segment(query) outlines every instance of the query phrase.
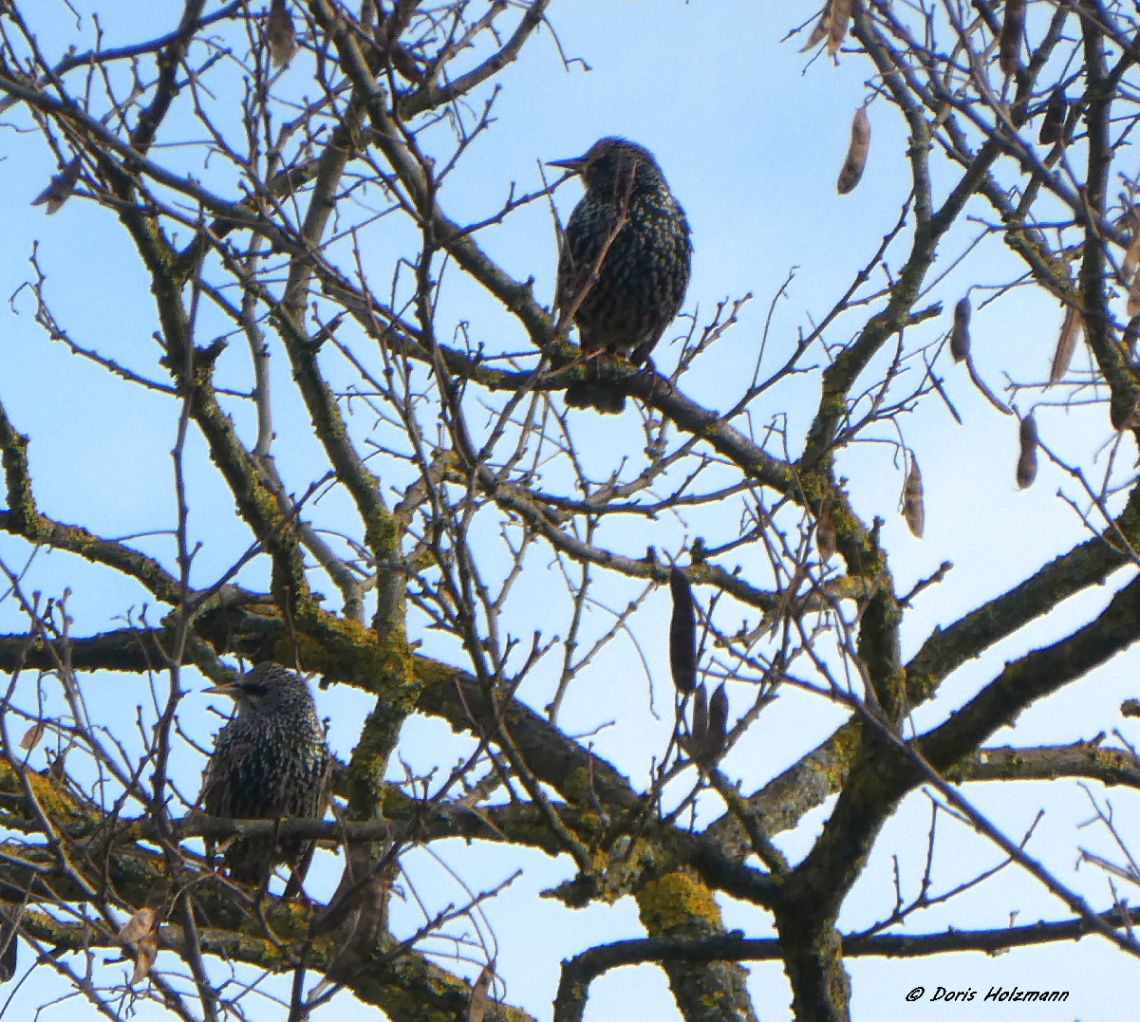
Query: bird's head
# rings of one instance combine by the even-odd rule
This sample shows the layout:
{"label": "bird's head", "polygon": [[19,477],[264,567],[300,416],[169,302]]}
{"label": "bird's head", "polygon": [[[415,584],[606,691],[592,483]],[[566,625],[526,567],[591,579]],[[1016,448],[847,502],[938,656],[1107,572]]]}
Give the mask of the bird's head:
{"label": "bird's head", "polygon": [[239,714],[246,712],[270,715],[299,701],[312,702],[305,681],[294,672],[278,664],[266,663],[257,665],[252,670],[233,681],[207,688],[204,693],[223,695],[235,701]]}
{"label": "bird's head", "polygon": [[643,147],[622,138],[608,137],[598,141],[582,156],[570,159],[549,161],[548,165],[566,169],[580,176],[587,192],[603,196],[622,193],[631,187],[633,191],[662,187],[663,177],[659,167],[651,153]]}

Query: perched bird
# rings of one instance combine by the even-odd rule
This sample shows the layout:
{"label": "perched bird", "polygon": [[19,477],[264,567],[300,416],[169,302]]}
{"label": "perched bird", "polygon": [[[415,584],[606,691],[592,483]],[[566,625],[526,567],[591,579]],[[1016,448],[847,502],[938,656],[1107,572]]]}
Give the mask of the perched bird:
{"label": "perched bird", "polygon": [[624,396],[601,383],[597,354],[605,352],[627,355],[634,366],[643,364],[682,304],[690,276],[691,252],[690,230],[684,212],[671,193],[654,157],[643,147],[619,138],[602,138],[582,157],[549,163],[580,175],[586,193],[571,213],[565,229],[559,259],[555,306],[561,318],[569,318],[578,326],[581,350],[589,358],[586,381],[572,383],[565,395],[570,407],[593,407],[603,413],[618,413],[624,408]]}
{"label": "perched bird", "polygon": [[[214,749],[205,772],[201,800],[206,815],[243,819],[291,817],[312,818],[322,816],[330,755],[308,686],[298,674],[277,663],[261,663],[235,681],[207,689],[207,693],[225,695],[236,701],[236,713],[216,736]],[[254,885],[263,884],[274,866],[284,861],[303,873],[313,843],[295,839],[275,843],[272,838],[238,838],[225,849],[224,860],[233,881]]]}

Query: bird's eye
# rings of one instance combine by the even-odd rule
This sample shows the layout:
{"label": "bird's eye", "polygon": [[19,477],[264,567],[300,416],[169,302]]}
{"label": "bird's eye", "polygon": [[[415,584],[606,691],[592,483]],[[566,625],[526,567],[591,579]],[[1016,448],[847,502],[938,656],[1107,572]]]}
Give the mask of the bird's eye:
{"label": "bird's eye", "polygon": [[245,693],[249,696],[255,699],[260,699],[265,697],[268,692],[268,687],[262,683],[244,683],[242,687]]}

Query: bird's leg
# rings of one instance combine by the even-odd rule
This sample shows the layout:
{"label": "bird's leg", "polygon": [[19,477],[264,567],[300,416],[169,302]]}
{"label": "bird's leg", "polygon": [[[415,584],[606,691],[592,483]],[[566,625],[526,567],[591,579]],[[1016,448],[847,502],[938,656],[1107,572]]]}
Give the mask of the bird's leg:
{"label": "bird's leg", "polygon": [[305,908],[312,908],[312,903],[303,888],[303,884],[314,855],[316,848],[316,842],[311,842],[304,850],[300,858],[296,861],[289,864],[290,874],[283,896],[284,900],[288,901],[299,895]]}
{"label": "bird's leg", "polygon": [[659,381],[663,383],[667,393],[674,393],[675,389],[671,381],[659,375],[649,352],[641,345],[631,353],[630,363],[638,367],[639,372],[648,372],[651,376],[651,386],[648,399],[652,399]]}

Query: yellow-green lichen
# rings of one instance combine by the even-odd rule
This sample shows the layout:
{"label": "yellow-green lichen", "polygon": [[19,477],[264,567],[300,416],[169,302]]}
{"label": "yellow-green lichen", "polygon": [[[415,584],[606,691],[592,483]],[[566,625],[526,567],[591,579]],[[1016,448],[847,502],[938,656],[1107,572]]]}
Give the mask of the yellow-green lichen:
{"label": "yellow-green lichen", "polygon": [[639,891],[637,897],[641,920],[649,936],[667,936],[685,933],[689,931],[706,932],[720,929],[721,921],[720,912],[712,892],[698,877],[686,870],[678,870],[651,881]]}

